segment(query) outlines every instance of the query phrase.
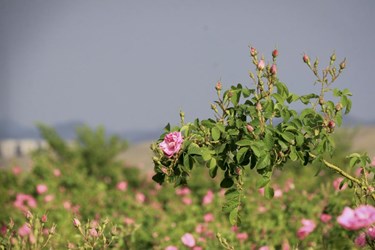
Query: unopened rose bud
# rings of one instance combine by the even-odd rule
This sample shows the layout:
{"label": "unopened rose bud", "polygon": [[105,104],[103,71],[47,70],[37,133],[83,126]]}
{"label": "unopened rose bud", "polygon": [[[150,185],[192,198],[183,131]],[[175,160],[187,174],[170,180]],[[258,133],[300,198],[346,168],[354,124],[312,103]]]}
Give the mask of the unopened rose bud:
{"label": "unopened rose bud", "polygon": [[274,50],[273,50],[272,54],[273,58],[276,58],[278,55],[278,50],[276,49]]}
{"label": "unopened rose bud", "polygon": [[261,103],[258,102],[256,105],[256,110],[261,111],[262,110],[262,106]]}
{"label": "unopened rose bud", "polygon": [[216,84],[215,89],[218,91],[222,89],[222,85],[220,81],[219,80]]}
{"label": "unopened rose bud", "polygon": [[41,218],[41,222],[44,223],[46,223],[48,219],[46,214],[43,214]]}
{"label": "unopened rose bud", "polygon": [[257,54],[257,50],[255,48],[251,47],[250,49],[250,53],[252,57],[256,56]]}
{"label": "unopened rose bud", "polygon": [[336,111],[340,111],[343,107],[344,106],[340,103],[338,103],[338,105],[337,103],[335,107]]}
{"label": "unopened rose bud", "polygon": [[328,123],[328,127],[332,129],[335,128],[335,124],[336,125],[334,121],[330,120]]}
{"label": "unopened rose bud", "polygon": [[273,75],[276,75],[277,71],[277,66],[274,64],[273,64],[270,69],[270,73]]}
{"label": "unopened rose bud", "polygon": [[78,228],[78,227],[82,226],[81,225],[80,221],[76,218],[74,218],[73,221],[73,225]]}
{"label": "unopened rose bud", "polygon": [[254,75],[251,71],[249,74],[249,75],[251,79],[255,79]]}
{"label": "unopened rose bud", "polygon": [[231,98],[233,96],[233,92],[230,90],[228,93],[228,97]]}
{"label": "unopened rose bud", "polygon": [[304,63],[305,63],[309,64],[310,62],[310,61],[309,57],[305,54],[304,53],[303,58]]}
{"label": "unopened rose bud", "polygon": [[336,59],[336,55],[337,54],[333,53],[330,58],[330,59],[333,63]]}
{"label": "unopened rose bud", "polygon": [[257,67],[259,70],[263,70],[265,66],[264,60],[262,59],[258,62]]}
{"label": "unopened rose bud", "polygon": [[241,173],[241,168],[239,167],[237,167],[236,170],[235,170],[237,175],[240,175]]}
{"label": "unopened rose bud", "polygon": [[314,68],[317,68],[319,63],[319,60],[317,58],[314,63]]}
{"label": "unopened rose bud", "polygon": [[320,96],[319,99],[319,104],[322,105],[324,104],[324,100],[323,96]]}
{"label": "unopened rose bud", "polygon": [[249,133],[252,133],[254,130],[254,128],[249,124],[247,124],[246,128]]}
{"label": "unopened rose bud", "polygon": [[341,62],[340,65],[340,70],[341,70],[345,69],[346,65],[346,59],[343,59],[345,60]]}

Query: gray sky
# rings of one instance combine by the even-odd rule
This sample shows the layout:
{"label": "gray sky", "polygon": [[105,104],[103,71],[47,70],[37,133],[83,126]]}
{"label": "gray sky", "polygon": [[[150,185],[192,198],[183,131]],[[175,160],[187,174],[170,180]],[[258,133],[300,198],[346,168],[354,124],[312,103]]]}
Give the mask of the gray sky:
{"label": "gray sky", "polygon": [[197,1],[177,0],[147,1],[94,0],[86,1],[66,0],[62,1],[14,0],[0,0],[0,119],[10,119],[26,126],[32,126],[36,120],[52,124],[72,120],[82,121],[94,126],[101,124],[112,130],[119,131],[130,129],[151,129],[162,127],[169,122],[177,124],[179,120],[179,109],[185,110],[187,120],[212,117],[210,104],[215,98],[214,85],[220,78],[225,88],[238,83],[249,84],[248,71],[251,67],[248,45],[252,45],[269,60],[271,52],[276,46],[280,52],[278,64],[280,80],[288,84],[291,90],[300,94],[309,92],[318,87],[313,85],[314,78],[302,61],[303,52],[313,58],[319,57],[321,63],[327,63],[331,53],[336,50],[338,61],[347,58],[347,69],[337,83],[337,87],[349,88],[353,93],[353,116],[368,120],[375,119],[371,100],[375,92],[374,72],[375,16],[375,0],[351,1],[347,0],[291,1],[233,1],[225,0]]}

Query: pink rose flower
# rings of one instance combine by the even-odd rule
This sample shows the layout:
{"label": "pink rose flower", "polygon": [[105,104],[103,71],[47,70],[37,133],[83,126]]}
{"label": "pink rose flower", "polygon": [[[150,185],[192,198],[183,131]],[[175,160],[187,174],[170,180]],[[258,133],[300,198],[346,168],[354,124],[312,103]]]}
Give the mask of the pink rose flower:
{"label": "pink rose flower", "polygon": [[322,213],[320,217],[320,220],[324,223],[328,223],[332,218],[332,216],[328,214]]}
{"label": "pink rose flower", "polygon": [[136,200],[140,203],[144,203],[146,199],[146,196],[142,193],[136,193]]}
{"label": "pink rose flower", "polygon": [[53,170],[53,173],[55,177],[57,177],[61,176],[61,171],[60,170],[56,168],[56,169]]}
{"label": "pink rose flower", "polygon": [[91,228],[89,231],[89,232],[92,237],[98,237],[99,236],[98,232],[95,228]]}
{"label": "pink rose flower", "polygon": [[371,164],[373,166],[375,166],[375,155],[372,159]]}
{"label": "pink rose flower", "polygon": [[260,250],[269,250],[271,249],[267,246],[263,246],[258,249]]}
{"label": "pink rose flower", "polygon": [[25,224],[18,229],[18,232],[19,236],[24,237],[30,234],[31,233],[31,229],[29,225],[25,223]]}
{"label": "pink rose flower", "polygon": [[164,249],[167,250],[177,250],[179,249],[175,246],[168,246]]}
{"label": "pink rose flower", "polygon": [[366,234],[363,232],[361,232],[356,238],[354,242],[356,246],[361,247],[367,246],[366,245]]}
{"label": "pink rose flower", "polygon": [[302,221],[301,221],[303,226],[302,227],[298,229],[297,233],[297,237],[301,240],[303,240],[305,238],[315,229],[316,225],[314,221],[306,219],[302,219]]}
{"label": "pink rose flower", "polygon": [[35,208],[37,205],[36,201],[33,196],[20,193],[22,194],[17,194],[16,199],[13,204],[14,206],[24,212],[28,211],[30,207],[31,208]]}
{"label": "pink rose flower", "polygon": [[202,201],[203,205],[206,205],[212,203],[212,202],[214,198],[214,193],[210,190],[208,190],[206,194],[203,198]]}
{"label": "pink rose flower", "polygon": [[204,215],[204,220],[206,223],[214,221],[214,217],[212,213],[208,213]]}
{"label": "pink rose flower", "polygon": [[340,190],[340,183],[345,179],[342,177],[338,177],[340,178],[336,178],[333,182],[333,186],[336,191],[340,191],[345,189],[347,188],[347,184],[345,183],[341,188]]}
{"label": "pink rose flower", "polygon": [[185,205],[191,205],[193,201],[192,200],[192,199],[188,197],[184,197],[183,196],[182,201]]}
{"label": "pink rose flower", "polygon": [[367,232],[367,234],[370,238],[370,239],[374,240],[375,238],[375,227],[370,227],[369,229],[368,227],[366,234]]}
{"label": "pink rose flower", "polygon": [[263,70],[265,66],[265,63],[263,59],[262,59],[258,62],[257,67],[259,70]]}
{"label": "pink rose flower", "polygon": [[126,191],[128,185],[127,182],[123,181],[119,182],[116,186],[116,188],[120,191]]}
{"label": "pink rose flower", "polygon": [[236,236],[239,241],[246,241],[244,240],[248,239],[248,234],[245,232],[241,233],[237,233]]}
{"label": "pink rose flower", "polygon": [[186,246],[191,248],[195,246],[196,243],[193,235],[189,233],[185,233],[181,238],[182,243]]}
{"label": "pink rose flower", "polygon": [[338,223],[343,227],[348,230],[357,230],[363,228],[365,228],[375,223],[375,207],[368,205],[362,205],[353,210],[354,209],[348,208],[350,207],[345,207],[342,213],[337,219]]}
{"label": "pink rose flower", "polygon": [[181,132],[171,132],[164,137],[164,141],[159,144],[159,146],[167,157],[170,158],[176,153],[179,152],[180,149],[183,142],[183,140]]}
{"label": "pink rose flower", "polygon": [[46,192],[47,192],[48,189],[46,185],[44,184],[39,184],[36,186],[36,190],[38,194],[42,194]]}
{"label": "pink rose flower", "polygon": [[187,187],[184,187],[176,189],[176,194],[182,196],[187,195],[191,193],[191,190]]}

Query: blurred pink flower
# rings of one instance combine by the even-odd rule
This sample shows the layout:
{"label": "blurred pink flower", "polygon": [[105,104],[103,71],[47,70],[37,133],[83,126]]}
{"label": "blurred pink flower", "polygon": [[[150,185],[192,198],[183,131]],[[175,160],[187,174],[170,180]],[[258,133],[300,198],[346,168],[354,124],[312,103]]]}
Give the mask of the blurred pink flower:
{"label": "blurred pink flower", "polygon": [[363,171],[361,170],[363,170],[362,167],[358,167],[355,171],[355,173],[354,173],[356,177],[360,177],[361,176]]}
{"label": "blurred pink flower", "polygon": [[282,245],[282,250],[290,250],[291,248],[289,243],[287,239],[284,239]]}
{"label": "blurred pink flower", "polygon": [[93,237],[98,237],[99,236],[97,230],[95,228],[91,228],[89,231],[90,235]]}
{"label": "blurred pink flower", "polygon": [[56,177],[57,177],[61,176],[61,172],[60,169],[55,168],[53,171],[53,175]]}
{"label": "blurred pink flower", "polygon": [[185,233],[181,238],[182,243],[186,246],[191,248],[195,246],[196,243],[193,235],[189,233]]}
{"label": "blurred pink flower", "polygon": [[177,250],[179,249],[175,246],[168,246],[164,249],[167,250]]}
{"label": "blurred pink flower", "polygon": [[41,222],[46,223],[48,219],[47,215],[45,214],[44,213],[41,217]]}
{"label": "blurred pink flower", "polygon": [[345,189],[347,188],[347,184],[345,183],[341,188],[340,190],[340,184],[344,179],[343,177],[340,177],[336,178],[333,182],[333,186],[336,191],[340,191]]}
{"label": "blurred pink flower", "polygon": [[354,241],[355,245],[359,247],[363,247],[366,246],[366,234],[363,232],[361,232],[355,239]]}
{"label": "blurred pink flower", "polygon": [[370,239],[374,240],[375,238],[375,227],[369,227],[367,230],[366,234],[367,232],[367,234],[370,238]]}
{"label": "blurred pink flower", "polygon": [[47,203],[52,201],[53,199],[54,201],[54,195],[50,194],[49,194],[44,197],[44,201]]}
{"label": "blurred pink flower", "polygon": [[246,241],[244,240],[248,239],[248,234],[245,232],[241,232],[243,233],[237,233],[237,235],[236,236],[239,241]]}
{"label": "blurred pink flower", "polygon": [[285,184],[284,188],[284,192],[289,192],[289,191],[294,189],[295,187],[293,180],[294,179],[288,179]]}
{"label": "blurred pink flower", "polygon": [[126,225],[130,225],[135,223],[135,220],[131,218],[127,217],[124,218],[124,222]]}
{"label": "blurred pink flower", "polygon": [[31,229],[29,225],[26,223],[22,225],[18,230],[18,232],[19,236],[24,237],[30,234],[31,233]]}
{"label": "blurred pink flower", "polygon": [[328,223],[332,218],[332,216],[328,214],[324,213],[323,212],[320,216],[320,220],[324,223]]}
{"label": "blurred pink flower", "polygon": [[212,203],[212,202],[214,198],[214,193],[210,190],[208,190],[206,194],[203,198],[202,201],[203,205],[206,205]]}
{"label": "blurred pink flower", "polygon": [[263,246],[258,249],[259,250],[269,250],[271,249],[267,246]]}
{"label": "blurred pink flower", "polygon": [[21,194],[17,194],[16,199],[13,204],[14,206],[24,212],[28,211],[29,208],[35,208],[37,205],[36,201],[33,196],[25,194],[19,193]]}
{"label": "blurred pink flower", "polygon": [[301,222],[303,226],[302,227],[298,229],[297,233],[297,237],[301,240],[302,240],[310,234],[315,229],[316,225],[314,221],[307,219],[302,219]]}
{"label": "blurred pink flower", "polygon": [[144,203],[146,199],[146,197],[143,193],[137,192],[136,195],[136,200],[140,203]]}
{"label": "blurred pink flower", "polygon": [[196,233],[201,234],[206,230],[205,225],[199,223],[199,224],[196,225],[195,230]]}
{"label": "blurred pink flower", "polygon": [[191,205],[192,203],[192,199],[188,197],[184,197],[183,196],[182,201],[185,205]]}
{"label": "blurred pink flower", "polygon": [[263,70],[265,66],[265,63],[263,59],[262,59],[258,62],[257,67],[259,70]]}
{"label": "blurred pink flower", "polygon": [[263,196],[264,196],[265,188],[263,187],[258,189],[258,193]]}
{"label": "blurred pink flower", "polygon": [[204,220],[206,223],[214,221],[214,217],[212,213],[208,213],[204,215]]}
{"label": "blurred pink flower", "polygon": [[128,183],[124,181],[120,181],[122,182],[117,183],[116,188],[120,191],[126,191],[127,189]]}
{"label": "blurred pink flower", "polygon": [[362,205],[353,210],[354,209],[348,208],[350,207],[345,207],[342,213],[337,219],[338,223],[343,227],[348,230],[357,230],[363,228],[365,228],[375,223],[375,207],[368,205]]}
{"label": "blurred pink flower", "polygon": [[39,184],[36,186],[36,190],[38,194],[42,194],[48,191],[48,187],[44,184]]}
{"label": "blurred pink flower", "polygon": [[264,205],[260,204],[258,207],[258,212],[260,213],[264,213],[268,210],[267,209]]}
{"label": "blurred pink flower", "polygon": [[238,227],[239,226],[235,225],[231,227],[231,231],[236,232],[238,231]]}
{"label": "blurred pink flower", "polygon": [[187,187],[183,187],[181,188],[177,188],[175,192],[177,195],[183,196],[187,195],[191,193],[191,190]]}
{"label": "blurred pink flower", "polygon": [[181,132],[171,132],[165,136],[163,142],[160,143],[159,146],[167,157],[170,158],[176,153],[179,151],[183,142],[183,140]]}
{"label": "blurred pink flower", "polygon": [[0,228],[0,234],[4,236],[6,234],[7,230],[7,226],[6,225],[2,225]]}
{"label": "blurred pink flower", "polygon": [[14,175],[18,175],[22,172],[22,168],[18,166],[14,166],[12,169],[12,171]]}
{"label": "blurred pink flower", "polygon": [[279,188],[275,188],[274,193],[274,197],[277,198],[281,198],[283,195],[283,193],[281,189]]}
{"label": "blurred pink flower", "polygon": [[200,246],[195,246],[191,249],[194,250],[202,250],[204,249]]}
{"label": "blurred pink flower", "polygon": [[81,221],[80,223],[79,219],[75,218],[73,218],[73,225],[78,228],[79,227],[81,226]]}
{"label": "blurred pink flower", "polygon": [[375,155],[372,159],[371,164],[373,166],[375,166]]}

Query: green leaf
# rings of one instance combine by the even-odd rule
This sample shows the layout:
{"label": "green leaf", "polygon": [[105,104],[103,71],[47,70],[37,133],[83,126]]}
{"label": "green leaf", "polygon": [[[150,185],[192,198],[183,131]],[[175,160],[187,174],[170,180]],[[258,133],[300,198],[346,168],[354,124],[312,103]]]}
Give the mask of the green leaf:
{"label": "green leaf", "polygon": [[228,177],[225,178],[221,181],[220,186],[222,188],[229,188],[233,186],[234,182],[232,178]]}
{"label": "green leaf", "polygon": [[183,158],[183,165],[190,170],[192,169],[193,165],[193,163],[189,155],[187,154],[185,154]]}
{"label": "green leaf", "polygon": [[156,173],[152,178],[155,182],[161,185],[164,181],[165,177],[166,176],[162,173]]}
{"label": "green leaf", "polygon": [[236,158],[238,163],[241,164],[245,159],[246,154],[249,150],[249,148],[247,147],[243,147],[239,149],[236,154]]}
{"label": "green leaf", "polygon": [[285,98],[281,95],[279,93],[275,93],[273,94],[272,95],[272,96],[278,103],[283,104],[285,100]]}
{"label": "green leaf", "polygon": [[243,139],[241,140],[236,142],[236,145],[241,146],[249,146],[253,144],[253,140],[247,139]]}
{"label": "green leaf", "polygon": [[266,185],[264,190],[264,194],[267,199],[272,199],[274,196],[274,190],[269,184],[267,185]]}
{"label": "green leaf", "polygon": [[270,166],[270,155],[267,153],[263,153],[258,159],[257,166],[258,171],[260,169],[266,168],[266,167]]}
{"label": "green leaf", "polygon": [[216,177],[218,168],[217,163],[215,158],[213,158],[208,162],[209,170],[209,174],[211,178],[215,178]]}
{"label": "green leaf", "polygon": [[240,204],[240,192],[235,188],[229,188],[225,193],[225,202],[223,205],[222,209],[224,213],[230,213],[233,209],[237,208]]}
{"label": "green leaf", "polygon": [[218,127],[213,127],[211,130],[212,139],[216,141],[217,140],[219,140],[220,136],[220,131]]}
{"label": "green leaf", "polygon": [[188,154],[191,155],[202,155],[202,151],[198,145],[194,143],[191,143],[189,146],[188,150]]}
{"label": "green leaf", "polygon": [[256,185],[256,186],[258,189],[264,187],[270,182],[270,178],[268,177],[262,177],[262,178],[257,180]]}

